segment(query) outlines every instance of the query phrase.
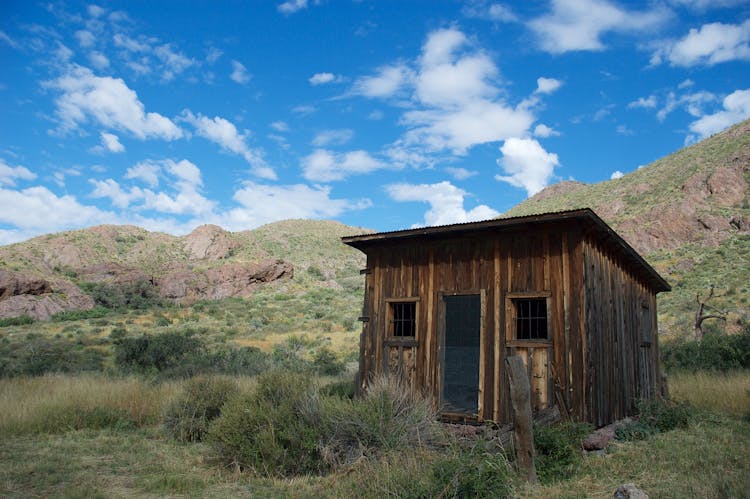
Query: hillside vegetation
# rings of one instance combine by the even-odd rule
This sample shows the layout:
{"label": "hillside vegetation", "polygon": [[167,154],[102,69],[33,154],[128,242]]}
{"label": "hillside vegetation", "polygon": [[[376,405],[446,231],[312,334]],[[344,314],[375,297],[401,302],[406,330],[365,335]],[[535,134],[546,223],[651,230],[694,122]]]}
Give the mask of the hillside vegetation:
{"label": "hillside vegetation", "polygon": [[696,295],[707,296],[711,286],[715,286],[717,297],[709,303],[729,312],[727,326],[729,330],[737,329],[750,315],[750,285],[747,278],[750,273],[750,120],[652,163],[620,178],[594,184],[566,181],[549,187],[503,214],[508,217],[588,207],[594,210],[652,264],[672,285],[673,291],[659,296],[660,328],[664,334],[682,336],[692,331],[692,319],[696,310]]}

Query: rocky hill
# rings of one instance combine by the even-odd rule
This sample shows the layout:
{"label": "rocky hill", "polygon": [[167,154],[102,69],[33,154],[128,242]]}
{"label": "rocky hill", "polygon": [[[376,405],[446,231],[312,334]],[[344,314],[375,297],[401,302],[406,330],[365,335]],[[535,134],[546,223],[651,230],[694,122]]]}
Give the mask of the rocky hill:
{"label": "rocky hill", "polygon": [[652,264],[673,285],[673,291],[660,296],[660,328],[666,333],[681,335],[691,330],[691,321],[696,309],[696,294],[706,297],[712,285],[716,287],[716,296],[708,303],[729,313],[727,325],[730,330],[750,316],[750,176],[750,124],[749,120],[617,179],[594,184],[567,181],[551,186],[506,212],[503,216],[514,216],[585,207],[592,208]]}
{"label": "rocky hill", "polygon": [[122,287],[144,283],[165,299],[180,303],[191,303],[197,300],[247,296],[261,286],[273,283],[299,289],[321,286],[337,288],[359,278],[358,269],[365,264],[360,253],[340,243],[340,236],[361,233],[366,229],[345,226],[336,222],[291,220],[267,225],[251,231],[232,233],[213,225],[200,226],[186,236],[178,237],[130,226],[106,225],[42,236],[21,243],[0,247],[0,317],[29,316],[42,320],[60,311],[92,308],[95,301],[78,286],[82,283],[101,283]]}

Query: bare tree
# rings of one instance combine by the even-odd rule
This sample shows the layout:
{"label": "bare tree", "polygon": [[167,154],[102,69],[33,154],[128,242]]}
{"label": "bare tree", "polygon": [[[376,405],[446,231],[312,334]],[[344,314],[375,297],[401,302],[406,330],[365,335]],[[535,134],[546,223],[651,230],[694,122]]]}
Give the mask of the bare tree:
{"label": "bare tree", "polygon": [[712,319],[723,320],[725,323],[727,319],[727,312],[708,304],[709,299],[720,297],[722,295],[714,295],[714,286],[711,286],[708,296],[704,299],[701,298],[699,293],[696,293],[696,302],[698,306],[696,313],[694,326],[695,338],[697,341],[701,341],[704,335],[702,327],[705,320]]}

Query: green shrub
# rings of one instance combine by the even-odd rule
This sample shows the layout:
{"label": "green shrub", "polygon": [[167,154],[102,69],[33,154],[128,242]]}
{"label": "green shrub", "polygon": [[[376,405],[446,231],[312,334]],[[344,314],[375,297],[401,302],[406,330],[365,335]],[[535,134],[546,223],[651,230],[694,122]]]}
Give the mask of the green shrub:
{"label": "green shrub", "polygon": [[177,332],[168,332],[153,336],[146,334],[138,337],[120,338],[114,342],[115,363],[122,368],[140,371],[154,371],[161,372],[178,367],[187,358],[193,357],[203,350],[204,346],[202,342],[188,334]]}
{"label": "green shrub", "polygon": [[679,428],[686,428],[694,414],[694,409],[688,403],[681,403],[660,399],[652,399],[650,400],[642,400],[637,404],[639,421],[643,424],[652,428],[659,432],[664,432]]}
{"label": "green shrub", "polygon": [[514,473],[511,465],[501,449],[497,448],[493,441],[479,440],[474,446],[467,450],[460,447],[454,450],[449,456],[439,460],[432,466],[432,474],[433,490],[425,496],[450,497],[510,497],[512,492],[511,486]]}
{"label": "green shrub", "polygon": [[341,381],[337,381],[323,386],[320,391],[322,395],[336,397],[344,399],[354,399],[355,385],[354,380],[343,380]]}
{"label": "green shrub", "polygon": [[335,353],[328,347],[322,347],[317,349],[313,357],[312,365],[315,370],[321,374],[326,375],[335,376],[341,374],[345,368],[345,363],[337,357]]}
{"label": "green shrub", "polygon": [[225,347],[210,353],[207,367],[213,372],[231,375],[244,375],[253,376],[265,372],[270,368],[271,364],[270,356],[256,347]]}
{"label": "green shrub", "polygon": [[56,322],[71,321],[105,317],[110,311],[100,305],[91,309],[85,310],[73,310],[63,311],[53,314],[50,319]]}
{"label": "green shrub", "polygon": [[201,376],[192,379],[187,382],[183,392],[166,411],[162,421],[165,433],[173,439],[183,442],[202,441],[207,432],[210,422],[220,416],[222,406],[231,398],[237,395],[237,385],[230,380],[219,378]]}
{"label": "green shrub", "polygon": [[371,455],[398,449],[429,445],[440,435],[437,423],[437,415],[432,403],[417,393],[397,378],[384,376],[372,380],[364,397],[354,400],[338,399],[328,402],[325,411],[327,433],[321,449],[325,462],[334,467],[349,464],[363,455]]}
{"label": "green shrub", "polygon": [[591,425],[579,423],[564,423],[555,425],[535,427],[534,432],[535,462],[538,477],[541,483],[547,484],[570,477],[578,468],[582,461],[582,441],[591,431]]}
{"label": "green shrub", "polygon": [[207,439],[222,463],[244,469],[250,469],[265,476],[286,476],[321,472],[324,467],[318,452],[318,445],[323,429],[321,422],[320,401],[315,387],[306,376],[289,372],[273,371],[260,376],[255,393],[233,398],[223,408],[220,416],[210,425]]}
{"label": "green shrub", "polygon": [[161,298],[155,285],[149,281],[145,280],[140,280],[130,283],[115,284],[111,283],[95,283],[89,282],[80,284],[80,287],[93,298],[96,305],[109,309],[145,309],[168,306],[169,302]]}
{"label": "green shrub", "polygon": [[21,315],[21,316],[6,318],[0,318],[0,327],[16,326],[32,324],[35,320],[33,318],[27,315]]}
{"label": "green shrub", "polygon": [[62,338],[46,338],[36,334],[30,334],[21,341],[3,342],[0,346],[0,376],[4,377],[21,376],[36,376],[48,373],[75,373],[102,370],[104,355],[101,351],[68,341]]}
{"label": "green shrub", "polygon": [[664,366],[667,371],[687,371],[712,370],[725,371],[737,369],[750,369],[750,324],[746,324],[742,332],[730,335],[724,333],[719,330],[713,331],[705,336],[701,342],[691,341],[686,341],[679,343],[665,343],[661,348],[661,355]]}
{"label": "green shrub", "polygon": [[657,433],[658,431],[654,428],[638,420],[634,420],[624,424],[617,426],[615,430],[615,436],[617,440],[624,441],[644,440]]}

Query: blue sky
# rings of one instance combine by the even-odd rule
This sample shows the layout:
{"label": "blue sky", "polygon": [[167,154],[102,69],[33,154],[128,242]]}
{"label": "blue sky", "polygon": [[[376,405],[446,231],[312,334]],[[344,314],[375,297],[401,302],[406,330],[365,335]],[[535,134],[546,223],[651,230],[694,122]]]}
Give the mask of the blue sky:
{"label": "blue sky", "polygon": [[350,225],[386,230],[491,218],[558,180],[597,182],[620,176],[750,116],[750,2],[734,0],[674,0],[623,2],[596,0],[557,0],[540,2],[283,0],[263,2],[142,1],[85,3],[4,0],[0,10],[0,245],[41,234],[104,223],[131,224],[181,235],[204,223],[215,223],[235,232],[286,218],[334,219]]}

